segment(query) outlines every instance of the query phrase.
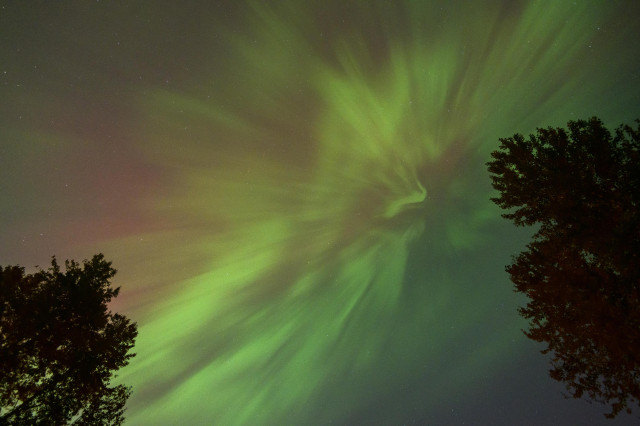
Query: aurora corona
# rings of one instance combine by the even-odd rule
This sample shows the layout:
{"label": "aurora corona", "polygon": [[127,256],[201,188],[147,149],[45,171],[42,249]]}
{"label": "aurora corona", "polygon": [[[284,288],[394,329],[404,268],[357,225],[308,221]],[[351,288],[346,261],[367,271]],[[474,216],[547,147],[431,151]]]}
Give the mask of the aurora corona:
{"label": "aurora corona", "polygon": [[[619,45],[630,45],[623,32],[602,32],[627,18],[610,2],[478,1],[322,1],[224,2],[198,20],[185,5],[164,15],[114,24],[103,32],[110,37],[133,22],[141,27],[127,54],[104,60],[103,66],[143,87],[123,90],[127,140],[135,142],[125,155],[136,156],[152,178],[138,182],[136,196],[125,199],[126,232],[99,237],[90,243],[115,260],[122,289],[118,307],[139,322],[136,356],[119,378],[134,389],[125,415],[131,424],[372,424],[400,424],[417,412],[418,423],[444,424],[437,413],[450,413],[448,402],[491,386],[504,362],[520,353],[521,325],[503,266],[520,242],[489,199],[493,194],[484,164],[501,137],[596,114],[612,124],[631,120],[638,91],[606,77],[633,70],[633,54],[608,54]],[[165,32],[165,24],[174,29],[168,43],[157,42],[154,31]],[[51,147],[64,139],[64,122],[49,140]],[[117,114],[108,130],[118,133]],[[96,76],[78,73],[78,83]],[[163,59],[152,62],[155,51],[163,51]],[[114,93],[101,91],[107,105]],[[107,120],[101,111],[91,123]],[[617,103],[602,102],[604,92]]]}
{"label": "aurora corona", "polygon": [[[171,297],[142,323],[137,358],[125,377],[137,390],[131,405],[131,420],[160,423],[169,419],[234,424],[324,423],[346,416],[419,374],[437,382],[458,380],[488,366],[508,337],[498,332],[482,344],[491,350],[458,354],[454,371],[441,363],[457,333],[465,334],[492,308],[491,298],[478,296],[488,290],[471,286],[472,275],[451,273],[429,260],[438,269],[418,280],[408,278],[410,253],[416,242],[428,246],[441,259],[456,255],[473,256],[486,245],[485,227],[499,218],[490,205],[488,185],[476,181],[484,156],[495,144],[497,135],[566,117],[566,111],[579,111],[590,94],[578,92],[568,102],[566,94],[582,83],[581,78],[561,78],[571,75],[599,11],[565,4],[536,2],[485,6],[465,5],[464,12],[450,12],[451,3],[406,2],[405,9],[381,3],[358,4],[358,12],[340,25],[338,12],[329,12],[321,23],[322,2],[302,8],[296,2],[273,8],[256,2],[245,12],[250,31],[238,37],[231,33],[224,88],[212,81],[182,92],[160,91],[141,99],[141,109],[157,119],[143,130],[148,155],[172,171],[177,181],[173,196],[153,201],[152,210],[163,212],[177,228],[184,217],[190,217],[190,236],[174,245],[162,243],[168,257],[181,246],[206,260],[199,272],[168,284]],[[452,308],[459,312],[457,327],[445,331],[441,321]],[[160,240],[173,238],[170,229]],[[511,336],[518,326],[504,329]],[[424,400],[425,407],[439,402]]]}

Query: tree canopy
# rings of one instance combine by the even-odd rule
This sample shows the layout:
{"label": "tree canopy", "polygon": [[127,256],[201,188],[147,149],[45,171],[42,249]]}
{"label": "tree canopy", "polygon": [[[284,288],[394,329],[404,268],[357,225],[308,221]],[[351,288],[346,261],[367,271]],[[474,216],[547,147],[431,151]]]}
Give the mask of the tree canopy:
{"label": "tree canopy", "polygon": [[492,153],[492,161],[487,163],[493,186],[501,194],[491,200],[507,211],[503,216],[519,226],[534,226],[536,231],[526,251],[520,253],[506,269],[518,292],[524,293],[530,301],[519,312],[529,322],[529,330],[524,332],[530,339],[547,344],[543,353],[552,353],[550,376],[564,383],[570,395],[576,398],[585,396],[610,406],[608,417],[614,417],[624,410],[631,412],[631,407],[640,403],[640,120],[636,128],[622,124],[612,134],[597,117],[568,122],[567,128],[541,128],[527,138],[519,134],[501,140],[500,148]]}
{"label": "tree canopy", "polygon": [[0,424],[32,425],[69,424],[122,424],[124,407],[132,389],[122,385],[112,386],[110,382],[114,372],[126,365],[135,354],[128,352],[133,348],[137,334],[137,325],[124,316],[110,311],[107,305],[119,292],[119,288],[111,288],[111,280],[116,272],[100,253],[81,265],[74,261],[66,261],[63,273],[54,256],[49,269],[26,275],[24,268],[17,266],[0,267]]}

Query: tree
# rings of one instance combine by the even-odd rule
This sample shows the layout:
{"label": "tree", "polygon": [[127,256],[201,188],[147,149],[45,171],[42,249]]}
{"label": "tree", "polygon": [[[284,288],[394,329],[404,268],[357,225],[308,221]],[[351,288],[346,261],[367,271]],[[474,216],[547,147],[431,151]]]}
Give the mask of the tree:
{"label": "tree", "polygon": [[630,413],[632,402],[640,403],[640,120],[636,129],[622,124],[612,135],[596,117],[587,120],[570,121],[567,128],[541,128],[527,139],[519,134],[501,140],[500,149],[491,153],[492,161],[487,163],[493,186],[501,195],[491,200],[507,211],[503,216],[519,226],[534,226],[536,231],[526,251],[520,253],[506,269],[518,292],[524,293],[530,301],[519,312],[529,323],[528,338],[547,344],[542,353],[552,353],[550,376],[565,384],[570,396],[577,398],[585,396],[608,405],[611,410],[606,416],[612,418],[624,410]]}
{"label": "tree", "polygon": [[135,354],[128,353],[133,346],[137,335],[137,325],[124,316],[110,311],[107,305],[119,292],[119,288],[112,288],[110,282],[116,272],[101,253],[81,265],[76,262],[66,260],[64,273],[53,256],[50,269],[26,275],[23,267],[15,266],[0,267],[0,424],[32,425],[39,424],[122,424],[124,405],[132,389],[122,385],[111,386],[110,382],[113,372],[126,365]]}

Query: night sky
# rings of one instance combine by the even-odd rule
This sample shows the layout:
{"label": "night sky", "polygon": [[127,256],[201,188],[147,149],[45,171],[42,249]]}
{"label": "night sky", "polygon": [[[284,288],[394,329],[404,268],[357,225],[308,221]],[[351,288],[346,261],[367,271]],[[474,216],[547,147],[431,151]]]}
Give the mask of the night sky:
{"label": "night sky", "polygon": [[622,413],[617,421],[605,421],[606,407],[562,398],[563,387],[547,376],[549,358],[520,332],[526,325],[516,311],[526,300],[515,292],[503,267],[527,244],[533,230],[514,227],[489,200],[493,193],[485,164],[501,138],[596,115],[610,128],[640,117],[640,2],[628,1],[198,1],[147,1],[0,1],[0,265],[47,266],[51,256],[81,260],[102,251],[118,271],[115,283],[123,288],[112,308],[138,322],[137,356],[117,379],[134,387],[126,415],[131,425],[424,424],[444,425],[629,424],[638,419]]}

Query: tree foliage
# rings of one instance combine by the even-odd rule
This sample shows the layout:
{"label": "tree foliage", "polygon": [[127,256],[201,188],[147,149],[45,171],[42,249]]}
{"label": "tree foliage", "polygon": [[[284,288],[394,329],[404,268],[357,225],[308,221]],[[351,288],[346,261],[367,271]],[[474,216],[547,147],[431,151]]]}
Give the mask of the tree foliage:
{"label": "tree foliage", "polygon": [[122,424],[124,404],[132,391],[124,385],[111,386],[110,380],[114,372],[128,364],[137,334],[137,325],[124,316],[110,311],[107,305],[119,292],[119,288],[112,288],[110,282],[116,272],[100,253],[81,265],[73,261],[66,261],[64,273],[54,257],[48,270],[41,270],[33,274],[25,274],[24,268],[17,266],[0,267],[0,424],[32,425],[69,424]]}
{"label": "tree foliage", "polygon": [[614,417],[623,410],[631,412],[631,404],[640,402],[640,120],[637,128],[622,124],[612,135],[595,116],[589,120],[569,121],[567,130],[560,128],[538,129],[536,134],[526,138],[519,134],[501,140],[500,149],[491,154],[493,160],[487,163],[493,186],[501,195],[491,200],[507,211],[503,216],[519,226],[535,226],[537,230],[526,250],[518,255],[506,269],[517,290],[529,297],[529,303],[519,311],[529,322],[528,338],[547,344],[543,353],[552,353],[551,377],[564,383],[571,396],[577,398],[585,396],[608,405],[612,409],[606,417]]}

